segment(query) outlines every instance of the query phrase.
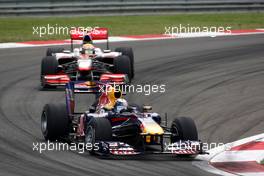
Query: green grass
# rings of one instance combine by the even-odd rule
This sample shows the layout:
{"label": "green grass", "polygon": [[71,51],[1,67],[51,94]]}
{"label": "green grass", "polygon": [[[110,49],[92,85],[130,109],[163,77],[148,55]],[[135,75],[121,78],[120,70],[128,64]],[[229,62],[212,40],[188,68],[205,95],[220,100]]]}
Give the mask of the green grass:
{"label": "green grass", "polygon": [[261,162],[261,164],[264,164],[264,158]]}
{"label": "green grass", "polygon": [[97,26],[110,28],[110,35],[125,35],[148,34],[161,34],[165,32],[165,26],[179,26],[179,24],[186,26],[189,24],[191,26],[201,26],[199,27],[208,26],[214,26],[218,27],[221,26],[225,27],[229,26],[233,29],[247,29],[264,28],[264,13],[227,13],[225,14],[179,14],[175,15],[149,16],[116,16],[72,17],[14,17],[0,18],[0,42],[23,41],[38,40],[61,39],[70,38],[66,35],[46,35],[40,38],[37,34],[33,35],[33,26],[46,26],[50,23],[50,26],[65,26],[69,27],[76,26],[81,26],[85,27],[89,26],[93,27]]}

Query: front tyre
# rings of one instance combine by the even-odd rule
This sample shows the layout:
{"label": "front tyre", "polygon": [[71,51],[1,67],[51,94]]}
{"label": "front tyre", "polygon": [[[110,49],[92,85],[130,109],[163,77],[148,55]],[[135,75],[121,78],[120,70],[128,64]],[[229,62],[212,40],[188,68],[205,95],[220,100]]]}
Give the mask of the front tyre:
{"label": "front tyre", "polygon": [[113,63],[114,65],[114,73],[125,74],[128,76],[129,80],[129,82],[131,81],[132,77],[132,73],[130,64],[130,60],[127,56],[123,55],[124,56],[119,56],[116,58],[115,58]]}
{"label": "front tyre", "polygon": [[131,78],[134,78],[135,71],[134,70],[134,56],[133,49],[130,47],[119,47],[121,48],[116,48],[115,51],[117,52],[121,52],[123,56],[124,55],[125,55],[129,57],[131,66],[131,72],[132,72],[131,74]]}
{"label": "front tyre", "polygon": [[94,147],[98,144],[95,144],[101,141],[111,141],[112,139],[112,128],[111,124],[108,119],[104,118],[94,118],[89,122],[87,123],[85,133],[85,143],[93,146],[91,150],[90,151],[89,150],[90,154],[95,154],[96,150],[100,149],[96,147]]}
{"label": "front tyre", "polygon": [[175,118],[172,123],[171,128],[171,134],[172,132],[171,139],[171,143],[174,143],[181,140],[186,141],[188,140],[193,141],[198,141],[198,134],[197,129],[195,123],[192,118],[186,117],[178,117],[180,118]]}
{"label": "front tyre", "polygon": [[47,56],[42,59],[41,66],[41,72],[40,74],[41,84],[43,88],[50,88],[53,86],[46,85],[44,81],[44,76],[46,75],[50,75],[57,74],[57,71],[59,63],[58,63],[57,59],[53,56]]}
{"label": "front tyre", "polygon": [[41,119],[41,130],[43,135],[46,141],[47,140],[54,141],[60,139],[60,138],[68,136],[69,132],[69,120],[66,107],[64,104],[46,104],[43,109]]}

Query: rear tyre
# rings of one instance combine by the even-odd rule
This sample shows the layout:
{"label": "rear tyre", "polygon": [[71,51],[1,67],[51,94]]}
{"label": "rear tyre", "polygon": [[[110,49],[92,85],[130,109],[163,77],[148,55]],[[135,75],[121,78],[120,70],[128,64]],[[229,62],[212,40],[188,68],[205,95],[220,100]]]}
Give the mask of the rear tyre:
{"label": "rear tyre", "polygon": [[113,63],[114,65],[114,73],[126,74],[128,76],[129,80],[129,82],[131,81],[132,77],[131,67],[130,64],[130,60],[127,56],[123,55],[124,56],[119,56],[116,58],[115,58]]}
{"label": "rear tyre", "polygon": [[53,52],[55,54],[56,53],[60,53],[64,51],[64,48],[59,47],[57,48],[48,48],[46,52],[46,56],[52,56]]}
{"label": "rear tyre", "polygon": [[180,118],[175,118],[172,123],[171,128],[171,134],[172,132],[171,139],[171,143],[173,143],[181,140],[188,141],[186,140],[194,141],[198,141],[198,134],[197,129],[195,123],[192,118],[186,117],[178,117]]}
{"label": "rear tyre", "polygon": [[91,144],[93,145],[92,150],[88,151],[92,154],[94,154],[96,149],[95,144],[100,141],[111,141],[112,139],[112,128],[111,124],[108,119],[104,118],[94,118],[86,125],[85,136],[85,143],[90,145]]}
{"label": "rear tyre", "polygon": [[129,47],[119,47],[121,48],[116,48],[115,51],[117,52],[121,52],[123,56],[124,55],[125,55],[129,57],[131,66],[131,73],[132,71],[131,75],[131,78],[134,78],[134,73],[135,75],[134,70],[134,58],[133,49]]}
{"label": "rear tyre", "polygon": [[58,64],[59,66],[57,59],[53,56],[47,56],[42,59],[41,66],[41,72],[40,74],[41,84],[43,88],[48,88],[55,87],[57,86],[50,86],[45,84],[43,80],[45,75],[54,74],[58,73],[57,72]]}
{"label": "rear tyre", "polygon": [[43,135],[46,141],[47,140],[54,141],[60,139],[60,138],[68,136],[69,132],[69,120],[66,107],[64,104],[46,104],[44,107],[41,118],[41,130]]}

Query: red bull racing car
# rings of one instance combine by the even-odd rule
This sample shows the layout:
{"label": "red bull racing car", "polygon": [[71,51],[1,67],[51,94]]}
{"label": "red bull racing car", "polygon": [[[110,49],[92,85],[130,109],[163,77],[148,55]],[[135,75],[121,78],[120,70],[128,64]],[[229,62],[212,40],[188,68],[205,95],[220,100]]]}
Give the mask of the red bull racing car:
{"label": "red bull racing car", "polygon": [[[87,32],[88,31],[79,30],[71,31],[71,51],[68,51],[63,48],[48,48],[46,55],[42,60],[41,65],[40,81],[43,88],[49,88],[64,85],[70,81],[74,81],[83,80],[90,81],[99,80],[101,75],[104,73],[126,74],[128,82],[132,80],[134,76],[134,57],[132,48],[124,47],[118,48],[114,51],[110,51],[108,47],[108,30],[105,28],[96,28],[91,31]],[[107,50],[103,50],[99,48],[94,47],[92,43],[93,40],[107,40]],[[73,49],[73,40],[83,40],[82,47]]]}
{"label": "red bull racing car", "polygon": [[[183,155],[188,156],[192,155],[203,154],[202,144],[198,139],[197,129],[194,122],[191,118],[185,117],[175,118],[170,126],[167,125],[167,117],[164,122],[159,114],[151,111],[151,106],[141,106],[134,104],[129,104],[123,97],[122,92],[112,86],[109,82],[105,83],[104,81],[93,83],[95,82],[70,82],[66,84],[66,104],[46,104],[43,110],[41,118],[41,127],[43,135],[46,140],[54,140],[65,139],[79,143],[92,144],[92,149],[88,151],[92,154],[97,154],[105,156],[120,155],[135,155],[152,153],[160,154]],[[79,113],[75,112],[74,106],[75,102],[74,97],[75,93],[99,93],[95,102],[86,112]],[[105,85],[104,92],[98,92],[98,87],[100,87]],[[155,151],[148,149],[153,146],[157,148]],[[168,139],[169,143],[164,142]]]}

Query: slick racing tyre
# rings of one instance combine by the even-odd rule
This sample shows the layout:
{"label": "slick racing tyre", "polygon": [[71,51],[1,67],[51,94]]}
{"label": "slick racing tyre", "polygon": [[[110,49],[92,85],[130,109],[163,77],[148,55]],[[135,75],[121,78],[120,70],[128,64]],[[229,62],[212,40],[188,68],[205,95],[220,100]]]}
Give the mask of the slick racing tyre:
{"label": "slick racing tyre", "polygon": [[46,52],[46,56],[52,56],[53,52],[55,54],[56,53],[60,53],[64,51],[64,48],[59,47],[57,48],[48,48]]}
{"label": "slick racing tyre", "polygon": [[133,49],[129,47],[119,47],[121,48],[116,48],[115,51],[117,52],[121,52],[123,56],[124,55],[125,55],[129,57],[131,66],[131,73],[132,71],[131,75],[131,78],[134,78],[134,73],[135,75],[134,70],[134,58]]}
{"label": "slick racing tyre", "polygon": [[[59,66],[57,59],[53,56],[47,56],[42,59],[41,66],[41,71],[40,75],[41,83],[43,88],[48,88],[52,86],[45,85],[44,80],[43,82],[43,78],[45,75],[56,74],[57,72],[58,64]],[[55,87],[54,85],[53,87]]]}
{"label": "slick racing tyre", "polygon": [[128,56],[122,55],[124,56],[119,56],[116,58],[115,58],[113,63],[114,65],[114,73],[126,74],[128,76],[129,82],[131,81],[132,77],[132,73],[130,63],[130,58],[129,60]]}
{"label": "slick racing tyre", "polygon": [[85,143],[93,146],[92,149],[93,150],[88,151],[92,154],[95,154],[96,150],[98,150],[99,149],[95,147],[97,142],[102,141],[111,141],[112,139],[112,127],[108,119],[104,118],[94,118],[89,122],[87,123],[85,133]]}
{"label": "slick racing tyre", "polygon": [[63,137],[67,137],[69,133],[69,120],[66,107],[64,104],[46,104],[44,107],[41,118],[41,127],[42,133],[46,141],[47,140],[54,141],[59,139]]}
{"label": "slick racing tyre", "polygon": [[180,118],[175,118],[172,123],[171,128],[171,134],[172,132],[171,139],[171,143],[173,143],[182,140],[186,141],[189,140],[194,141],[198,141],[198,134],[196,126],[193,120],[194,119],[192,119],[188,117],[178,117]]}

